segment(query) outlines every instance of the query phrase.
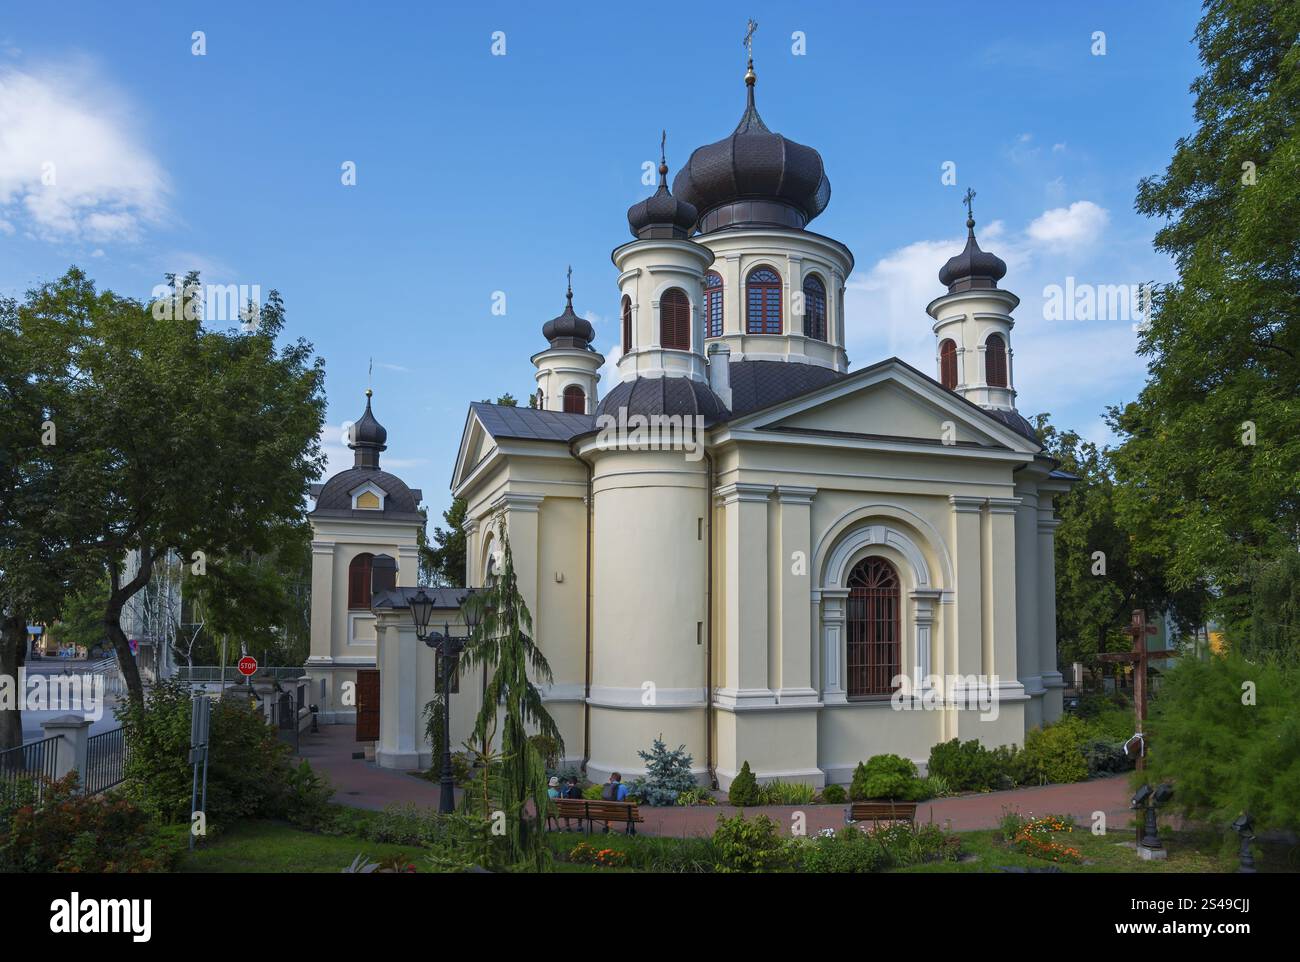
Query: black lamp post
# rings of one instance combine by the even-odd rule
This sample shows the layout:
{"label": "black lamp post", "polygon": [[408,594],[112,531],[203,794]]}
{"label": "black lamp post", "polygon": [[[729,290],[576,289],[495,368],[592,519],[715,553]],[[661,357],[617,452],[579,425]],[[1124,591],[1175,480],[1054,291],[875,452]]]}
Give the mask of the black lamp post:
{"label": "black lamp post", "polygon": [[429,631],[435,603],[422,587],[408,600],[417,637],[437,653],[438,681],[442,695],[441,758],[439,813],[449,814],[454,811],[454,780],[452,772],[450,741],[450,684],[456,661],[480,621],[478,609],[476,605],[463,606],[468,594],[461,601],[469,636],[452,636],[446,622],[442,633]]}

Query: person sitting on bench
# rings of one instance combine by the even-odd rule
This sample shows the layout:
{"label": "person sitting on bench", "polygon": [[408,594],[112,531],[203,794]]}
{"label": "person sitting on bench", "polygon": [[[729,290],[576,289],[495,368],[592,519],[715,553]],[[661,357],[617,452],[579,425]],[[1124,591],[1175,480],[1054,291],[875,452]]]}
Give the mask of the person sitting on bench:
{"label": "person sitting on bench", "polygon": [[[602,801],[616,801],[621,802],[626,800],[628,793],[628,789],[621,781],[621,774],[613,771],[603,788],[601,797]],[[610,822],[606,819],[604,830],[607,834],[610,830]]]}

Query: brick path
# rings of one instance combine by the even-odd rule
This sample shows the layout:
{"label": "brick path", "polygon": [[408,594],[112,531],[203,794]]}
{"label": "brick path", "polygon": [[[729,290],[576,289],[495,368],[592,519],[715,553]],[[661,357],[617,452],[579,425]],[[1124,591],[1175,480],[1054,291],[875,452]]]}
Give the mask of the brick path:
{"label": "brick path", "polygon": [[[1096,811],[1106,812],[1107,826],[1113,829],[1130,825],[1128,777],[1122,775],[1065,785],[1056,785],[939,799],[918,804],[917,821],[931,821],[954,830],[995,828],[1004,809],[1016,809],[1022,814],[1070,814],[1087,825]],[[328,775],[336,789],[335,802],[354,807],[379,810],[392,803],[413,803],[436,808],[439,797],[439,785],[410,774],[378,768],[374,763],[350,758],[361,746],[353,741],[353,726],[323,726],[318,735],[303,735],[301,757],[309,760],[315,769]],[[680,836],[712,834],[718,814],[732,815],[737,809],[723,805],[685,808],[640,808],[646,822],[638,829],[646,834]],[[788,832],[794,811],[805,812],[807,832],[842,826],[844,805],[812,805],[808,806],[765,806],[746,810],[748,815],[766,813]]]}

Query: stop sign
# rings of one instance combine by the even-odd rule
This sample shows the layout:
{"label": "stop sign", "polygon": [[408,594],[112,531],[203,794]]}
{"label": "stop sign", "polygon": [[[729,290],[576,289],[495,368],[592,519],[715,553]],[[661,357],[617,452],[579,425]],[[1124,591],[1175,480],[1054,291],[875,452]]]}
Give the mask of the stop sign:
{"label": "stop sign", "polygon": [[252,656],[246,655],[239,660],[237,667],[240,674],[246,676],[251,676],[256,672],[258,665],[257,660]]}

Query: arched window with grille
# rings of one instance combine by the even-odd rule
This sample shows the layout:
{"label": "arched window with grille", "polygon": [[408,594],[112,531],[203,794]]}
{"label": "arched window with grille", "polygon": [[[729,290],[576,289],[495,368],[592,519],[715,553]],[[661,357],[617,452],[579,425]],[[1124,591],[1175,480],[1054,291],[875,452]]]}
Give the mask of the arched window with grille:
{"label": "arched window with grille", "polygon": [[720,337],[723,332],[723,281],[720,275],[712,270],[705,274],[704,285],[706,337]]}
{"label": "arched window with grille", "polygon": [[900,672],[900,580],[891,562],[879,557],[867,557],[854,567],[848,579],[849,594],[847,600],[847,692],[850,697],[863,697],[889,695],[894,691],[893,680]]}
{"label": "arched window with grille", "polygon": [[690,305],[686,294],[678,288],[672,288],[664,292],[660,299],[661,345],[665,348],[681,350],[690,350]]}
{"label": "arched window with grille", "polygon": [[985,347],[986,382],[989,386],[1006,387],[1008,382],[1007,373],[1007,361],[1005,343],[1000,334],[993,334],[988,337]]}
{"label": "arched window with grille", "polygon": [[781,305],[781,278],[772,268],[759,267],[749,273],[746,284],[746,332],[752,334],[782,334]]}
{"label": "arched window with grille", "polygon": [[630,351],[632,347],[632,309],[629,295],[624,295],[621,304],[622,338],[622,352],[626,353]]}
{"label": "arched window with grille", "polygon": [[809,275],[804,281],[803,287],[804,301],[803,334],[807,337],[823,341],[827,340],[827,323],[826,292],[822,281],[814,275]]}
{"label": "arched window with grille", "polygon": [[568,385],[563,392],[563,412],[568,413],[575,413],[582,414],[586,413],[586,398],[585,393],[579,385]]}
{"label": "arched window with grille", "polygon": [[955,389],[958,383],[957,370],[957,356],[955,342],[951,339],[944,339],[939,346],[940,368],[940,379],[942,386],[950,390]]}
{"label": "arched window with grille", "polygon": [[353,558],[349,565],[348,572],[348,610],[371,610],[372,567],[373,555],[369,553],[362,553]]}

